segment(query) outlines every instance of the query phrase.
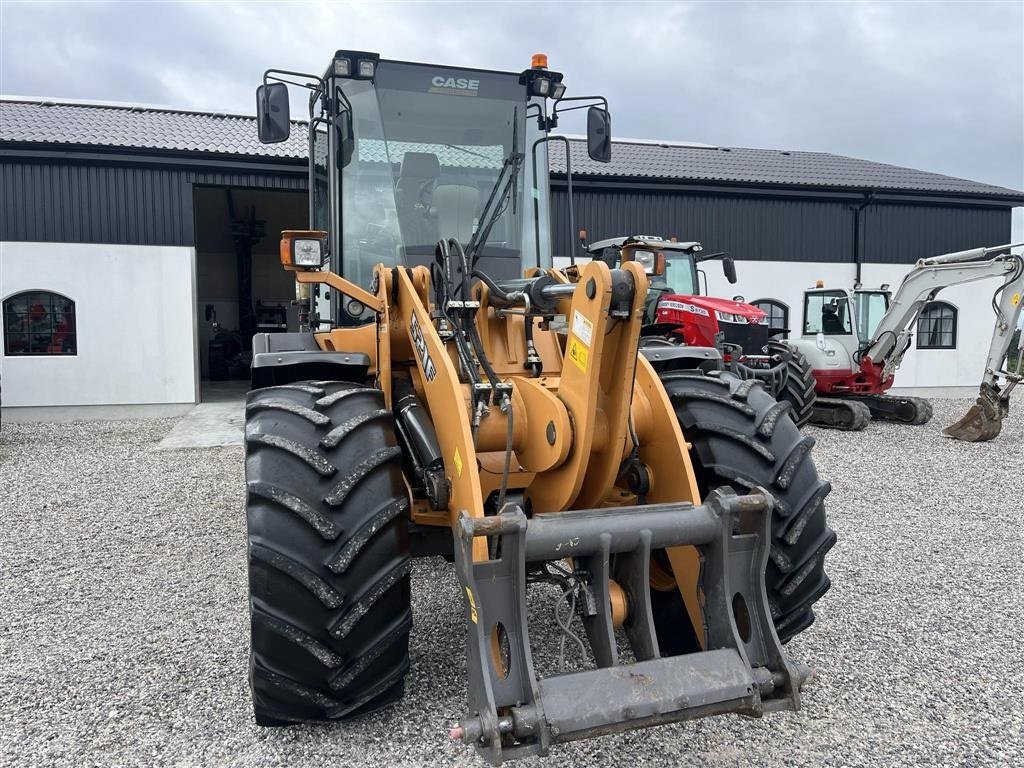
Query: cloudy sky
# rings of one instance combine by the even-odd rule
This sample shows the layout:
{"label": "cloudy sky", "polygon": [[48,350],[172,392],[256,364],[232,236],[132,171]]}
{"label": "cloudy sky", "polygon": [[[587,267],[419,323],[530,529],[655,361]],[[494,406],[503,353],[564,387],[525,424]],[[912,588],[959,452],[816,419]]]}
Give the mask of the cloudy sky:
{"label": "cloudy sky", "polygon": [[[391,58],[500,69],[525,69],[533,52],[545,51],[575,94],[603,93],[610,99],[616,136],[709,142],[718,145],[828,151],[1024,189],[1024,1],[995,2],[777,3],[494,2],[486,3],[71,2],[53,3],[0,0],[0,92],[167,105],[252,113],[253,89],[268,66],[321,72],[335,48],[373,50]],[[1017,233],[1024,239],[1024,216],[1017,215]]]}

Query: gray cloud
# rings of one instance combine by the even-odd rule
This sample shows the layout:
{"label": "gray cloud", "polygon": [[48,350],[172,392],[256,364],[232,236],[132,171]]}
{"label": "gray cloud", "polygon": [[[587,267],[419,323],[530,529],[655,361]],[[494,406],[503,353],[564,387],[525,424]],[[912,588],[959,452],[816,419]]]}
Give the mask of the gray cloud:
{"label": "gray cloud", "polygon": [[225,3],[24,3],[7,0],[0,5],[0,92],[122,101],[251,112],[253,87],[270,65],[320,72],[335,48],[372,49],[386,57],[503,69],[525,68],[533,51],[547,51],[553,68],[563,71],[572,92],[606,94],[612,105],[617,136],[703,141],[715,144],[829,151],[1024,189],[1024,4],[1018,3],[605,3],[379,3],[375,4]]}

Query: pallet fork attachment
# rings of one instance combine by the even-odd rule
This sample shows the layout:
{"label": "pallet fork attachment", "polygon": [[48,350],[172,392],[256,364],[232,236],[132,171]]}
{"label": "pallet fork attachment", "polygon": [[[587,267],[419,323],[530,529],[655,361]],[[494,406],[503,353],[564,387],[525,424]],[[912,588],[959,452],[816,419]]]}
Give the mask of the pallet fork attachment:
{"label": "pallet fork attachment", "polygon": [[[481,519],[462,514],[456,527],[456,568],[465,593],[470,711],[450,735],[474,747],[494,765],[504,759],[547,754],[551,744],[727,712],[759,717],[767,711],[799,709],[801,685],[812,676],[810,668],[788,659],[776,634],[767,599],[764,578],[770,544],[771,496],[762,488],[742,497],[724,488],[711,493],[703,504],[677,503],[541,514],[528,519],[519,506],[510,504],[498,515]],[[539,679],[534,674],[526,616],[526,564],[561,559],[569,555],[588,573],[596,614],[585,620],[597,668]],[[661,657],[652,619],[649,586],[649,563],[652,549],[685,545],[697,546],[703,562],[702,586],[705,621],[703,651],[672,657]],[[631,613],[624,628],[637,662],[619,664],[608,591],[611,578],[624,588]],[[491,539],[500,554],[496,559],[473,562],[473,541],[480,537]]]}

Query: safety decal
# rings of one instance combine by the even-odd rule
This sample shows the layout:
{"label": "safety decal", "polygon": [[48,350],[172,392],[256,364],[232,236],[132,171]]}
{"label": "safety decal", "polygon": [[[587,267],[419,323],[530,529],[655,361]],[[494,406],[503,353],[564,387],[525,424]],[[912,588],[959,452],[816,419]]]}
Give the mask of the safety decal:
{"label": "safety decal", "polygon": [[572,326],[572,331],[588,348],[592,345],[593,337],[593,323],[589,320],[578,310],[574,310]]}
{"label": "safety decal", "polygon": [[1014,293],[1011,298],[1011,302],[1012,306],[1016,307],[1020,304],[1022,296],[1020,293]]}
{"label": "safety decal", "polygon": [[463,470],[463,461],[459,451],[458,447],[456,447],[454,453],[454,464],[458,477],[461,478]]}
{"label": "safety decal", "polygon": [[569,359],[573,361],[582,372],[586,373],[588,365],[589,352],[587,346],[582,343],[574,334],[571,338],[567,349]]}

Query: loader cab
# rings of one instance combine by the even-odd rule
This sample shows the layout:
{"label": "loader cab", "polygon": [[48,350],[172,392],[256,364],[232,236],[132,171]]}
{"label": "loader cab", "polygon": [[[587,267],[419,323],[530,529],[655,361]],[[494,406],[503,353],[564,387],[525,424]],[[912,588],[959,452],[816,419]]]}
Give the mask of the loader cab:
{"label": "loader cab", "polygon": [[[549,223],[548,134],[555,125],[565,89],[561,74],[547,69],[546,57],[535,56],[530,69],[518,73],[385,60],[369,52],[337,51],[322,77],[303,75],[312,83],[295,82],[295,73],[269,69],[256,96],[261,140],[270,144],[288,139],[287,85],[303,84],[309,89],[310,229],[325,231],[330,270],[365,288],[371,288],[375,266],[430,266],[439,239],[455,238],[465,246],[477,239],[478,268],[495,280],[519,278],[528,267],[548,268],[552,263]],[[610,150],[610,123],[604,99],[581,96],[571,102],[595,101],[605,105],[561,105],[563,110],[591,107],[588,117],[588,150],[594,159],[607,161]],[[338,325],[360,324],[369,320],[363,308],[357,304],[331,307],[330,315]]]}

